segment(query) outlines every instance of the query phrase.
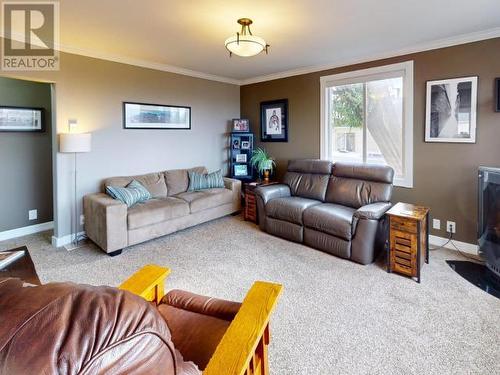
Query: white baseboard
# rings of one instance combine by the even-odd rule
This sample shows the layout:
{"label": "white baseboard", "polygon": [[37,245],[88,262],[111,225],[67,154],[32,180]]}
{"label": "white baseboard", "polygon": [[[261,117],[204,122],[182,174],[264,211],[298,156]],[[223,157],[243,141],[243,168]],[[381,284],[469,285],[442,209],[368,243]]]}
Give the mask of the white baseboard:
{"label": "white baseboard", "polygon": [[[71,234],[68,235],[60,237],[52,236],[52,246],[58,248],[66,245],[70,243],[73,239],[73,235]],[[85,231],[83,231],[78,233],[78,236],[85,236]]]}
{"label": "white baseboard", "polygon": [[28,226],[20,228],[0,232],[0,241],[11,239],[36,233],[53,229],[54,227],[54,221],[49,221],[51,222],[42,223]]}
{"label": "white baseboard", "polygon": [[429,242],[431,246],[442,246],[445,248],[457,251],[453,244],[462,252],[474,255],[478,255],[478,246],[474,244],[453,240],[447,243],[449,239],[437,236],[431,235],[429,237]]}

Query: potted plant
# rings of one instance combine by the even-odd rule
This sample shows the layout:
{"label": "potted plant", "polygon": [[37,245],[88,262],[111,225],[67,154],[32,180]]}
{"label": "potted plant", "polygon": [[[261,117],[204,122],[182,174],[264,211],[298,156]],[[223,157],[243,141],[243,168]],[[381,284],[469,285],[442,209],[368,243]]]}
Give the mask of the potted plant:
{"label": "potted plant", "polygon": [[264,176],[264,180],[266,183],[269,182],[269,177],[272,171],[276,165],[275,161],[265,150],[261,148],[256,148],[253,152],[252,156],[250,160],[252,167],[256,168],[260,176]]}

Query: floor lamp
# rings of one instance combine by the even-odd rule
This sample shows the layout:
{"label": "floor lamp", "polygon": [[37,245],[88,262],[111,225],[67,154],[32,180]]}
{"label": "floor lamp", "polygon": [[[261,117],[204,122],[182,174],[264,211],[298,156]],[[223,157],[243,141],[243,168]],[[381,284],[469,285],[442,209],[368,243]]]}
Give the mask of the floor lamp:
{"label": "floor lamp", "polygon": [[91,151],[91,133],[64,133],[60,135],[59,151],[62,153],[74,153],[74,214],[72,218],[71,228],[72,232],[71,234],[72,240],[70,244],[65,246],[67,250],[73,250],[79,247],[78,230],[78,212],[77,189],[77,153],[86,153]]}

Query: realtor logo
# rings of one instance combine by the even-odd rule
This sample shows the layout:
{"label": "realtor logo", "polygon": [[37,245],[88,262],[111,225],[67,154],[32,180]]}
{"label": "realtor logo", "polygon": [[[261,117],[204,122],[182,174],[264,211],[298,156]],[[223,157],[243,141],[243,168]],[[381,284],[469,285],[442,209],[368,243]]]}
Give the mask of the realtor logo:
{"label": "realtor logo", "polygon": [[13,71],[54,70],[59,70],[59,52],[54,47],[59,45],[59,3],[55,1],[32,2],[24,1],[2,1],[2,27],[3,31],[2,48],[2,59],[1,66],[2,70]]}

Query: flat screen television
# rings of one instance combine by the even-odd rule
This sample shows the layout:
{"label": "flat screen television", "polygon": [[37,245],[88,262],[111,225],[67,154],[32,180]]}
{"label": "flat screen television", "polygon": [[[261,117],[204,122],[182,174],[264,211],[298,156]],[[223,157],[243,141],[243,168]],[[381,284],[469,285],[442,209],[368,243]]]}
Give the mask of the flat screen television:
{"label": "flat screen television", "polygon": [[481,255],[485,258],[487,267],[494,277],[495,281],[500,281],[500,168],[480,167],[478,175],[479,180],[478,191],[478,244]]}

